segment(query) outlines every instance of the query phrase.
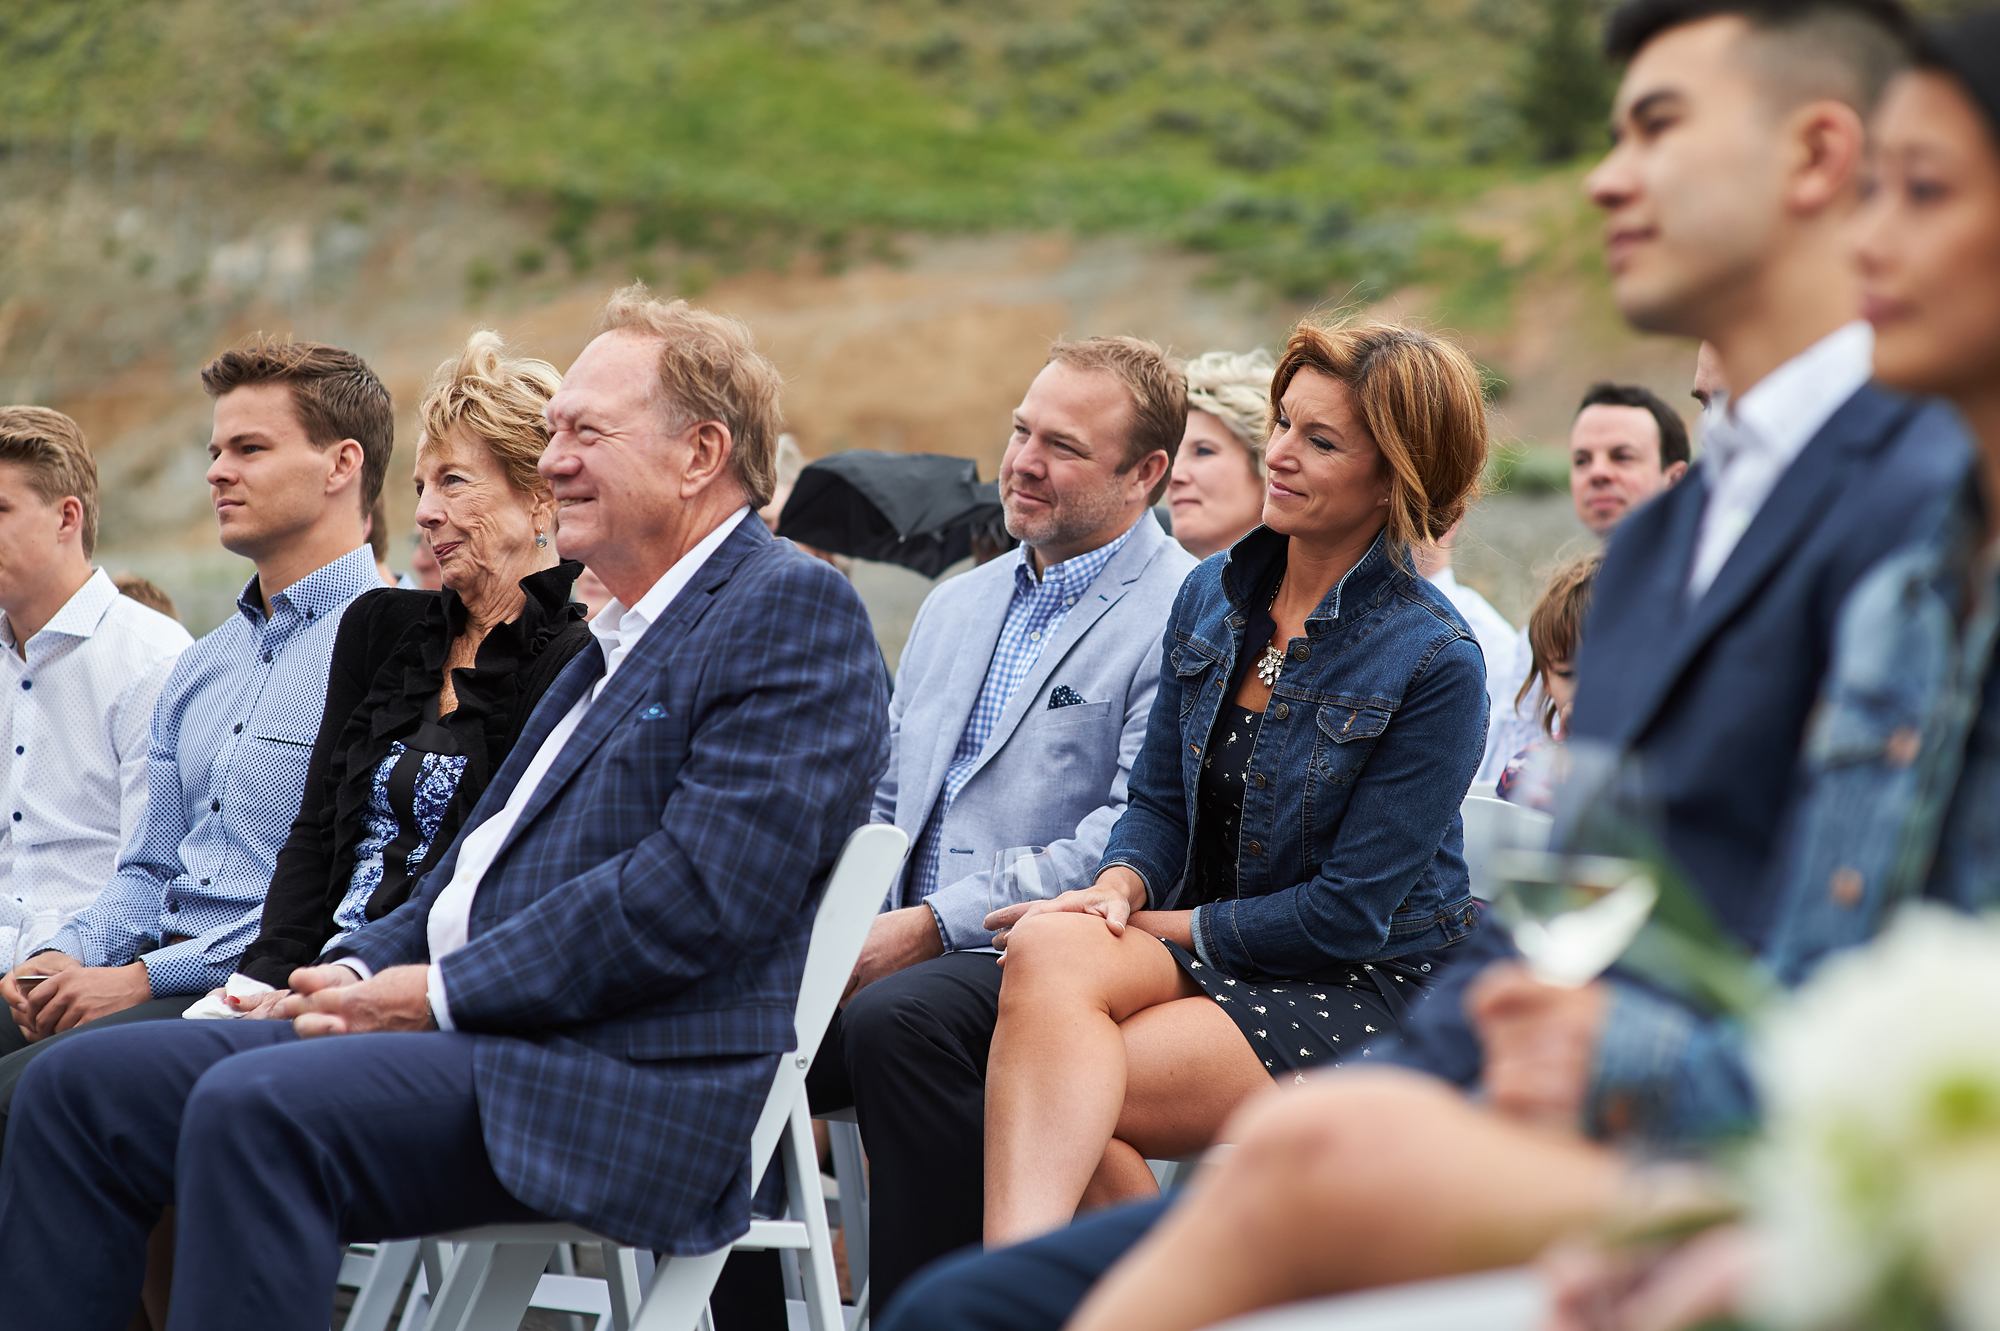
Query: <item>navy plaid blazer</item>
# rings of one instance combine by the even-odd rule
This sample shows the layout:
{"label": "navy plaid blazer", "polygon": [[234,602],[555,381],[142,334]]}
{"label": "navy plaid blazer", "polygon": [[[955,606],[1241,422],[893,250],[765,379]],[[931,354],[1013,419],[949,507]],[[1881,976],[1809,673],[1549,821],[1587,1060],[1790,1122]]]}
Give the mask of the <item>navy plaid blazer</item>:
{"label": "navy plaid blazer", "polygon": [[[795,1047],[794,1014],[814,913],[846,834],[866,820],[871,792],[887,761],[886,675],[864,606],[838,572],[772,536],[754,515],[736,528],[631,651],[540,784],[475,894],[467,944],[441,961],[455,1025],[479,1041],[473,1066],[484,1140],[497,1176],[513,1195],[538,1210],[634,1244],[684,1255],[710,1251],[747,1230],[750,1201],[748,1142],[781,1054]],[[604,671],[595,641],[556,679],[460,832],[461,838],[501,808],[547,735]],[[426,918],[457,865],[456,844],[400,908],[352,935],[344,949],[376,969],[428,961]]]}

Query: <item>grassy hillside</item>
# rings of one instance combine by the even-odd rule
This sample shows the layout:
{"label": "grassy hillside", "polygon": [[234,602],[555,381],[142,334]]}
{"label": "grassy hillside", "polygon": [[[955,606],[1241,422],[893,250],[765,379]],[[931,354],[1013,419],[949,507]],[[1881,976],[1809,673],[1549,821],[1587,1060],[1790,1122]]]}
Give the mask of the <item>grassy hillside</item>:
{"label": "grassy hillside", "polygon": [[[889,249],[894,233],[1013,227],[1135,230],[1206,249],[1296,298],[1363,296],[1420,275],[1440,280],[1469,316],[1505,292],[1499,255],[1442,222],[1448,208],[1535,169],[1547,117],[1588,115],[1602,75],[1578,64],[1578,35],[1596,0],[868,0],[43,0],[15,0],[0,9],[0,120],[11,152],[95,160],[189,154],[380,188],[469,177],[552,205],[546,243],[467,260],[465,278],[474,293],[564,264],[580,270],[610,256],[703,254],[725,265],[813,260],[832,266]],[[1552,89],[1525,77],[1537,50],[1568,74]]]}

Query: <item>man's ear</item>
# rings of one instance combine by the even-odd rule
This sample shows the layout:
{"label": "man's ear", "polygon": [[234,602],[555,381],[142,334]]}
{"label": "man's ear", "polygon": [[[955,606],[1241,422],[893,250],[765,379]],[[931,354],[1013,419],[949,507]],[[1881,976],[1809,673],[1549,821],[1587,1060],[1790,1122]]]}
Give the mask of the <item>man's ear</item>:
{"label": "man's ear", "polygon": [[733,434],[723,421],[701,421],[685,433],[690,453],[681,484],[681,497],[694,498],[727,473],[733,450]]}
{"label": "man's ear", "polygon": [[337,494],[352,483],[359,493],[359,480],[365,463],[365,452],[357,440],[343,439],[326,450],[329,463],[325,492],[329,495]]}
{"label": "man's ear", "polygon": [[84,521],[84,507],[82,502],[77,496],[65,496],[59,502],[60,515],[57,536],[59,543],[75,538],[80,544]]}
{"label": "man's ear", "polygon": [[1854,197],[1866,141],[1865,126],[1860,116],[1850,105],[1830,99],[1820,99],[1799,107],[1792,117],[1793,167],[1785,192],[1788,204],[1800,214],[1815,214],[1843,200]]}
{"label": "man's ear", "polygon": [[1170,468],[1171,462],[1164,450],[1155,450],[1144,457],[1131,471],[1141,497],[1149,496]]}
{"label": "man's ear", "polygon": [[1678,483],[1686,474],[1689,469],[1689,464],[1684,461],[1678,461],[1663,469],[1665,487],[1670,487]]}

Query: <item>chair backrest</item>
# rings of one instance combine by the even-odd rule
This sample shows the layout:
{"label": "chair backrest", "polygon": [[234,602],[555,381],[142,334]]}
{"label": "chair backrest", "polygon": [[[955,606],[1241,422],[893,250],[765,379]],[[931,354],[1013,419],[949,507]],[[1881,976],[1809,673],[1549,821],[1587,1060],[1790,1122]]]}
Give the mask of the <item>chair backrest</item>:
{"label": "chair backrest", "polygon": [[1461,806],[1465,858],[1469,871],[1472,895],[1482,900],[1492,900],[1498,887],[1491,865],[1494,852],[1507,849],[1533,850],[1545,848],[1553,821],[1550,816],[1509,802],[1489,797],[1473,795],[1466,797]]}
{"label": "chair backrest", "polygon": [[845,842],[816,914],[795,1017],[797,1049],[782,1060],[772,1091],[752,1137],[752,1175],[761,1175],[792,1107],[793,1096],[826,1032],[869,931],[901,865],[909,836],[892,824],[874,823],[857,828]]}

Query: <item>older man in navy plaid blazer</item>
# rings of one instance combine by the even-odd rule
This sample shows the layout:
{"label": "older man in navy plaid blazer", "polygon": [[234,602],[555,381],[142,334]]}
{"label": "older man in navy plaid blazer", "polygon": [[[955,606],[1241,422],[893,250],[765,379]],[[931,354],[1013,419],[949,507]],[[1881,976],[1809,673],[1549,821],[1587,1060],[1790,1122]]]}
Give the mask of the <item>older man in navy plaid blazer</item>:
{"label": "older man in navy plaid blazer", "polygon": [[564,507],[563,548],[584,558],[618,597],[592,623],[598,641],[559,676],[445,860],[404,906],[293,978],[295,1021],[158,1022],[82,1035],[31,1067],[16,1101],[0,1196],[0,1327],[124,1328],[137,1304],[147,1238],[167,1205],[177,1207],[173,1327],[324,1329],[342,1243],[549,1216],[677,1254],[712,1250],[748,1227],[750,1135],[781,1053],[794,1047],[793,1015],[814,911],[846,833],[862,822],[887,753],[885,672],[863,607],[842,577],[766,531],[750,512],[769,498],[777,377],[739,323],[622,292],[550,408],[554,437],[542,465]]}

